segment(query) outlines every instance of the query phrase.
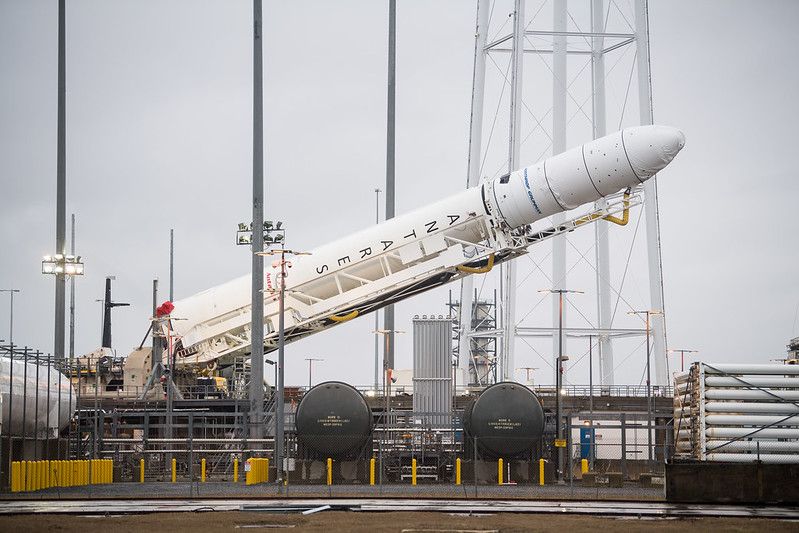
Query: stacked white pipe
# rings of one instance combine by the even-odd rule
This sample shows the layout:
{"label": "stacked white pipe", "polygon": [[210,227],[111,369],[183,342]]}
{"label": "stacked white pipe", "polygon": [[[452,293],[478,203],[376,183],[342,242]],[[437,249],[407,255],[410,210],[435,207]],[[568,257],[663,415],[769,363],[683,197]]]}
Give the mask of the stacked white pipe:
{"label": "stacked white pipe", "polygon": [[799,463],[799,365],[767,364],[717,364],[696,362],[687,372],[675,375],[674,425],[677,456],[708,461],[730,462]]}

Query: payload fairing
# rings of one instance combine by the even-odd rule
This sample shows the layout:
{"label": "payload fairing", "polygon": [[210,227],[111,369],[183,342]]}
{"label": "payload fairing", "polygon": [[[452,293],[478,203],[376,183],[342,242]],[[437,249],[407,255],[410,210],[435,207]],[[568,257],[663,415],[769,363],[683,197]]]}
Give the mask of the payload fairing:
{"label": "payload fairing", "polygon": [[[456,194],[315,249],[310,256],[295,259],[286,279],[285,324],[287,342],[297,339],[472,273],[488,271],[494,264],[526,253],[527,247],[541,239],[542,232],[533,233],[529,225],[556,213],[566,211],[638,186],[664,168],[684,146],[684,135],[678,129],[662,126],[644,126],[625,129]],[[185,320],[171,322],[178,338],[178,364],[202,364],[250,352],[250,278],[249,274],[175,303],[174,315]],[[265,269],[264,312],[266,353],[277,347],[278,291],[281,281],[279,266]]]}

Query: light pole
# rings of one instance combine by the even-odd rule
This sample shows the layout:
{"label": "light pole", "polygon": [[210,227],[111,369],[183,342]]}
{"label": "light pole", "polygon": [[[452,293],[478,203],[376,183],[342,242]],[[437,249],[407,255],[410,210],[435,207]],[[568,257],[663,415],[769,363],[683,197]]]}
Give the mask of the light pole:
{"label": "light pole", "polygon": [[[564,289],[543,289],[538,292],[546,292],[554,294],[558,294],[559,298],[558,354],[555,371],[556,377],[556,422],[557,438],[559,441],[563,439],[562,414],[562,403],[561,399],[562,387],[563,363],[564,359],[563,350],[563,300],[564,294],[571,293],[583,294],[584,291]],[[558,446],[557,461],[556,467],[557,479],[559,482],[563,480],[562,466],[564,462],[563,457],[563,446]]]}
{"label": "light pole", "polygon": [[[284,319],[285,309],[285,292],[286,266],[289,262],[285,260],[285,255],[310,255],[310,252],[301,252],[283,248],[279,248],[258,253],[262,255],[279,255],[279,260],[272,265],[279,266],[280,270],[279,288],[278,292],[279,296],[278,359],[277,400],[275,404],[276,416],[275,455],[276,479],[280,491],[282,491],[283,475],[283,466],[284,414],[285,407],[284,388],[284,374],[285,367],[284,358],[285,336],[285,323]],[[264,237],[265,242],[275,243],[284,241],[284,232],[269,240],[269,234]],[[276,231],[285,231],[280,229],[281,224],[279,221]],[[268,224],[271,229],[271,221],[267,221],[264,225]],[[277,236],[281,237],[278,242]]]}
{"label": "light pole", "polygon": [[651,357],[650,328],[650,315],[663,315],[662,311],[656,310],[641,310],[639,311],[631,311],[627,314],[634,315],[645,315],[646,329],[646,381],[647,403],[647,431],[648,453],[648,460],[651,466],[653,459],[652,424],[652,406],[651,383],[650,361]]}
{"label": "light pole", "polygon": [[681,372],[684,372],[684,357],[685,353],[698,353],[698,350],[682,349],[668,349],[667,352],[670,353],[680,353],[681,359]]}
{"label": "light pole", "polygon": [[314,362],[321,362],[325,360],[321,358],[305,358],[306,361],[308,361],[309,371],[309,376],[308,389],[310,390],[312,387],[312,366]]}
{"label": "light pole", "polygon": [[[378,392],[379,382],[379,339],[375,334],[374,343],[374,391],[376,396]],[[375,214],[375,223],[379,225],[379,196],[382,191],[378,188],[375,188],[374,191],[376,195]],[[375,328],[376,332],[379,328],[379,312],[374,312]]]}

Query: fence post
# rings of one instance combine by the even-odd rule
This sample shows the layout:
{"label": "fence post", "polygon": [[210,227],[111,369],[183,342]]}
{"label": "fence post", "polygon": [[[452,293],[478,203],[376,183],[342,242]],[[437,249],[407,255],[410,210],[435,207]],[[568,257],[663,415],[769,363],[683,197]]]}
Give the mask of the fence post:
{"label": "fence post", "polygon": [[414,487],[417,483],[417,462],[416,458],[413,458],[412,460],[411,469],[412,467],[411,474],[411,482]]}
{"label": "fence post", "polygon": [[206,458],[202,458],[201,461],[201,482],[206,482]]}
{"label": "fence post", "polygon": [[461,485],[461,458],[456,458],[456,463],[455,468],[456,466],[455,477],[455,484],[457,485]]}
{"label": "fence post", "polygon": [[327,485],[332,485],[332,458],[327,458]]}
{"label": "fence post", "polygon": [[373,456],[370,460],[369,472],[370,486],[374,486],[375,484],[375,465],[376,461],[374,457]]}
{"label": "fence post", "polygon": [[497,463],[498,469],[498,485],[502,485],[503,483],[503,459],[499,458]]}
{"label": "fence post", "polygon": [[233,482],[236,483],[238,482],[238,458],[234,457],[233,468]]}

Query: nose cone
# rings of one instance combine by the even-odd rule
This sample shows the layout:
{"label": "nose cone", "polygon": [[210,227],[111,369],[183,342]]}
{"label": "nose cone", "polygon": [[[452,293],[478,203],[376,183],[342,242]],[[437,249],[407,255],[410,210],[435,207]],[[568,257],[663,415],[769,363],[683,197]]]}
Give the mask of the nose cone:
{"label": "nose cone", "polygon": [[685,145],[685,137],[682,131],[672,127],[655,125],[626,128],[623,133],[624,148],[631,166],[639,179],[647,179],[668,165]]}

